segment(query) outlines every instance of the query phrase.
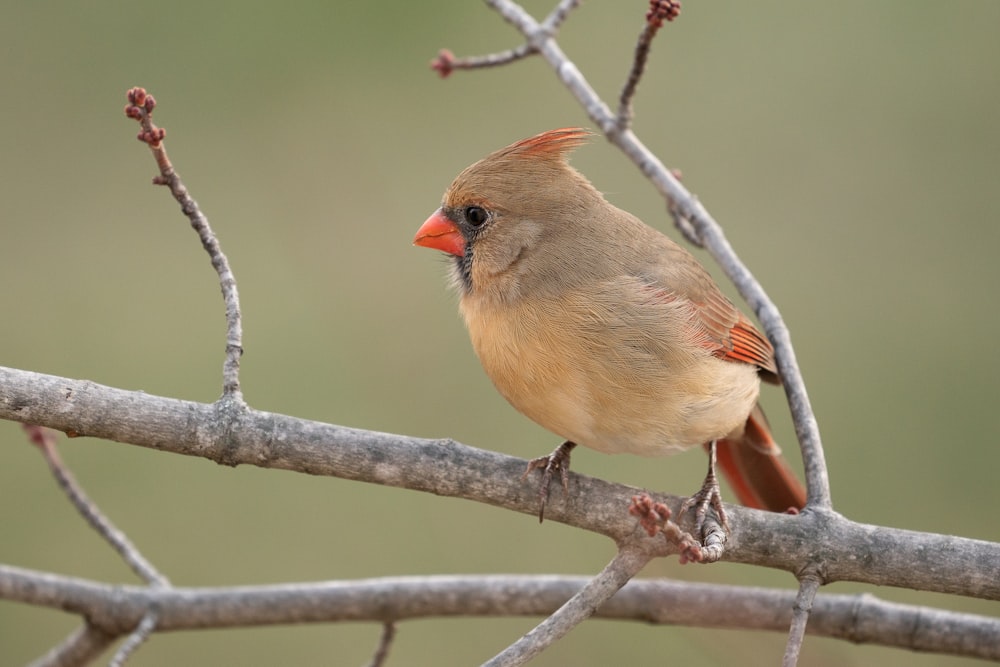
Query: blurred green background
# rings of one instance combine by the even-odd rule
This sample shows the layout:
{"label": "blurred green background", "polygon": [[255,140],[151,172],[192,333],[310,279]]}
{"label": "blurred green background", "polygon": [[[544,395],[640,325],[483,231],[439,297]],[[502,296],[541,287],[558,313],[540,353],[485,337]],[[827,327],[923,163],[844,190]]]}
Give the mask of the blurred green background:
{"label": "blurred green background", "polygon": [[[497,147],[546,129],[589,122],[540,58],[440,81],[427,65],[441,46],[466,56],[518,45],[515,32],[480,2],[413,3],[98,3],[6,3],[0,11],[0,190],[4,206],[0,255],[0,364],[192,400],[211,401],[219,395],[225,324],[215,276],[196,238],[166,191],[149,185],[155,165],[122,112],[126,88],[142,84],[156,96],[171,158],[221,238],[238,279],[245,317],[244,390],[253,407],[346,425],[460,441],[529,458],[550,451],[558,440],[518,415],[494,392],[471,352],[438,258],[409,241],[457,171]],[[1000,165],[1000,3],[900,2],[685,2],[682,17],[659,34],[636,103],[636,132],[670,166],[679,168],[784,312],[823,432],[836,508],[854,520],[998,541],[996,402],[1000,212],[993,190]],[[63,455],[97,502],[177,585],[222,585],[432,573],[596,573],[613,553],[605,539],[472,503],[337,480],[249,468],[235,468],[84,438],[63,444]],[[136,581],[71,510],[16,424],[0,423],[0,562],[115,582]],[[154,637],[131,664],[360,665],[368,660],[380,629],[372,624],[174,633]],[[663,664],[777,664],[785,637],[592,621],[536,660],[537,665]],[[617,99],[647,3],[590,1],[562,28],[561,44],[606,100]],[[477,665],[531,627],[536,619],[419,621],[402,624],[390,665]],[[573,160],[611,200],[662,229],[670,228],[662,200],[622,155],[598,138]],[[697,452],[657,461],[584,452],[574,458],[575,471],[675,493],[692,492],[700,482],[705,458]],[[78,624],[66,614],[0,602],[0,664],[20,664],[42,653]],[[928,665],[973,663],[808,638],[804,665]],[[794,587],[785,573],[725,564],[702,568],[665,560],[648,566],[644,576]],[[997,615],[996,604],[879,588],[880,597]],[[770,388],[764,403],[793,461],[798,456],[781,393]],[[538,17],[548,11],[551,0],[526,5]],[[829,592],[872,590],[838,583]]]}

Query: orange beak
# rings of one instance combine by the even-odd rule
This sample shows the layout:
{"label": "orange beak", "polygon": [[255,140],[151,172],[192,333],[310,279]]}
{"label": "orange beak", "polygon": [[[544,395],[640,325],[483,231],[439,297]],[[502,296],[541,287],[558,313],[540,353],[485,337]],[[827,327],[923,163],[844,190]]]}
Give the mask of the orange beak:
{"label": "orange beak", "polygon": [[414,237],[413,244],[419,246],[440,250],[461,257],[465,255],[466,242],[456,224],[447,218],[439,207],[421,226]]}

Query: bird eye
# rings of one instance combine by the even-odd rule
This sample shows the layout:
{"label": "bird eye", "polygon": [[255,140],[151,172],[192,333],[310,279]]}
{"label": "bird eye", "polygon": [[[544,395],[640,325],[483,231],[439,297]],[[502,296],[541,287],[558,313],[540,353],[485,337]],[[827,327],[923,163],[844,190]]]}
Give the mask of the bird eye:
{"label": "bird eye", "polygon": [[470,206],[465,209],[465,217],[472,226],[479,227],[487,221],[488,217],[486,210],[478,206]]}

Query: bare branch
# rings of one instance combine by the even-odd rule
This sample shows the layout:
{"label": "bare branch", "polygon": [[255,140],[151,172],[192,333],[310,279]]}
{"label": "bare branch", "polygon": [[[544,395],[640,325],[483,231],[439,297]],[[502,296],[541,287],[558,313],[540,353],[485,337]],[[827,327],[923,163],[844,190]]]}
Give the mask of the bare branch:
{"label": "bare branch", "polygon": [[783,658],[783,667],[796,667],[798,660],[811,611],[819,588],[822,583],[821,579],[816,572],[809,572],[800,577],[800,584],[794,607],[785,654]]}
{"label": "bare branch", "polygon": [[157,163],[160,173],[152,182],[167,186],[197,233],[218,275],[226,308],[227,332],[226,356],[223,368],[223,397],[238,403],[242,402],[239,378],[239,366],[242,353],[242,321],[236,280],[215,234],[195,200],[191,196],[170,161],[162,142],[167,132],[152,123],[152,112],[156,105],[155,99],[142,88],[137,87],[129,90],[127,95],[129,103],[125,108],[125,115],[140,122],[142,129],[137,138],[149,146]]}
{"label": "bare branch", "polygon": [[89,623],[85,623],[71,634],[62,642],[43,656],[29,663],[28,667],[79,667],[92,661],[114,642],[117,636],[109,634]]}
{"label": "bare branch", "polygon": [[[161,616],[156,630],[166,631],[304,623],[399,621],[435,617],[535,617],[549,615],[588,584],[589,578],[552,575],[418,576],[223,588],[175,588],[170,590],[108,584],[0,565],[0,598],[83,614],[101,625],[92,631],[110,638],[134,627],[153,604]],[[882,601],[871,595],[820,595],[816,597],[807,631],[812,635],[918,651],[1000,660],[1000,619]],[[789,625],[796,593],[756,587],[633,579],[598,609],[595,617],[654,624],[786,632]],[[68,665],[80,662],[38,662],[47,665]]]}
{"label": "bare branch", "polygon": [[140,623],[116,652],[109,663],[109,667],[121,667],[127,660],[149,637],[156,628],[158,618],[158,614],[154,611],[150,609],[143,617]]}
{"label": "bare branch", "polygon": [[499,654],[485,663],[485,667],[516,667],[526,663],[564,636],[575,627],[588,618],[640,571],[654,557],[653,553],[641,547],[642,543],[634,541],[619,548],[612,560],[603,570],[549,617]]}
{"label": "bare branch", "polygon": [[646,64],[653,39],[665,21],[672,21],[680,14],[680,3],[673,0],[650,0],[650,9],[646,15],[646,23],[638,39],[631,69],[620,96],[617,118],[618,124],[622,130],[630,127],[633,116],[632,101]]}
{"label": "bare branch", "polygon": [[542,23],[542,27],[552,35],[557,30],[566,19],[571,11],[580,5],[581,0],[561,0]]}
{"label": "bare branch", "polygon": [[436,58],[431,61],[430,67],[438,72],[441,78],[446,78],[455,70],[466,70],[486,68],[505,65],[535,53],[534,49],[525,43],[524,45],[498,53],[462,58],[456,58],[450,50],[446,49],[440,50]]}
{"label": "bare branch", "polygon": [[58,451],[54,432],[38,426],[24,424],[24,428],[32,442],[38,446],[58,483],[72,504],[88,523],[123,559],[138,576],[152,585],[161,586],[169,586],[169,580],[154,567],[141,553],[125,534],[116,527],[90,499],[70,471],[63,463]]}
{"label": "bare branch", "polygon": [[[24,428],[32,442],[38,446],[58,483],[73,505],[89,524],[123,559],[138,576],[155,588],[170,588],[170,581],[151,564],[124,533],[120,531],[88,496],[59,456],[54,432],[39,426],[24,424]],[[94,629],[88,624],[80,631],[71,636],[58,648],[40,660],[38,664],[85,664],[93,657],[92,652],[110,643],[112,637]],[[116,667],[123,665],[128,658],[149,636],[155,630],[157,613],[150,609],[112,658],[109,665]],[[69,661],[70,656],[79,656],[79,663]],[[46,659],[57,662],[46,663]]]}
{"label": "bare branch", "polygon": [[[244,464],[338,477],[473,500],[535,516],[537,511],[537,486],[521,478],[526,460],[474,448],[449,440],[432,440],[349,428],[250,409],[227,411],[214,404],[204,404],[107,387],[95,383],[0,367],[0,418],[39,424],[64,431],[207,459],[228,465]],[[751,510],[735,505],[725,506],[733,527],[723,561],[750,563],[798,573],[812,563],[821,564],[825,582],[847,580],[1000,600],[1000,544],[977,540],[855,523],[834,512],[808,508],[797,516]],[[570,472],[570,496],[548,504],[546,518],[598,533],[621,543],[639,528],[627,511],[631,498],[643,491]],[[676,512],[683,498],[652,494]],[[676,553],[676,547],[663,543],[659,554]]]}
{"label": "bare branch", "polygon": [[[703,244],[697,232],[688,219],[683,216],[677,208],[676,204],[673,200],[667,199],[667,210],[673,220],[675,227],[689,243],[698,248],[703,248]],[[679,182],[682,178],[682,172],[678,169],[672,169],[671,173]]]}
{"label": "bare branch", "polygon": [[366,667],[382,667],[387,659],[391,645],[395,637],[396,631],[396,626],[394,622],[387,622],[383,624],[383,630],[380,636],[379,642],[371,660]]}
{"label": "bare branch", "polygon": [[[430,63],[431,68],[438,72],[441,78],[446,78],[455,70],[469,70],[493,67],[505,65],[537,53],[537,48],[529,42],[501,52],[477,56],[458,58],[448,49],[441,49],[438,54]],[[580,0],[561,0],[541,25],[541,30],[553,36],[570,12],[580,4]]]}

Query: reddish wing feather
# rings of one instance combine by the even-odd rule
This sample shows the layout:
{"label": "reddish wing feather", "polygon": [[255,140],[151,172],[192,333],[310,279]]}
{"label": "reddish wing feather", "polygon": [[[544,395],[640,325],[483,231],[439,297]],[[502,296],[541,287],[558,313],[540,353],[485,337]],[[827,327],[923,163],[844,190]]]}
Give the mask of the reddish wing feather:
{"label": "reddish wing feather", "polygon": [[727,299],[720,292],[710,293],[704,303],[696,304],[698,323],[703,327],[707,337],[703,343],[716,356],[726,360],[750,363],[771,374],[777,373],[772,346],[760,331]]}
{"label": "reddish wing feather", "polygon": [[740,361],[753,364],[764,370],[776,373],[773,348],[760,331],[743,315],[739,313],[739,320],[729,331],[728,341],[715,351],[716,356],[727,360]]}
{"label": "reddish wing feather", "polygon": [[710,292],[705,301],[697,303],[666,289],[651,287],[651,291],[659,301],[675,301],[683,299],[690,305],[694,330],[692,337],[697,343],[717,357],[722,359],[752,364],[764,371],[764,379],[776,381],[777,373],[772,346],[760,331],[719,291]]}

